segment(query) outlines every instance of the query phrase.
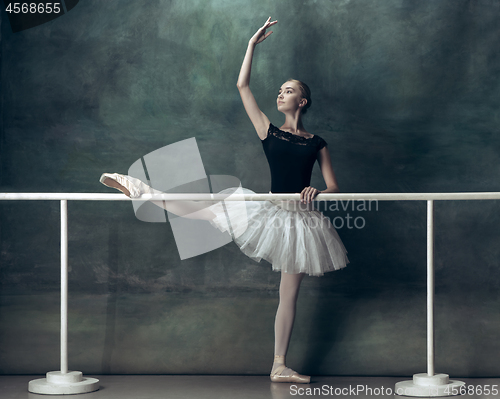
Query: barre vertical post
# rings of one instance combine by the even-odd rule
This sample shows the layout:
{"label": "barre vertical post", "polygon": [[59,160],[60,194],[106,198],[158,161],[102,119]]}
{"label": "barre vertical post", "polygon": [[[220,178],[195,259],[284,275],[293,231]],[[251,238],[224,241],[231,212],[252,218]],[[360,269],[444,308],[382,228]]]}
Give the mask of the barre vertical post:
{"label": "barre vertical post", "polygon": [[68,328],[68,225],[67,204],[67,200],[61,200],[61,278],[61,329],[60,356],[61,374],[67,374],[68,370],[67,332]]}
{"label": "barre vertical post", "polygon": [[99,379],[83,377],[83,373],[79,371],[68,371],[68,283],[68,214],[67,199],[60,199],[60,236],[61,248],[60,246],[61,302],[60,307],[61,313],[60,318],[61,322],[60,329],[60,371],[46,372],[46,378],[33,380],[29,382],[28,391],[39,394],[59,395],[88,393],[99,389]]}
{"label": "barre vertical post", "polygon": [[427,353],[427,373],[413,374],[413,380],[401,381],[395,384],[395,392],[397,395],[413,397],[441,397],[457,395],[458,388],[464,385],[464,381],[450,380],[448,374],[441,373],[435,375],[434,362],[435,358],[434,347],[434,315],[435,283],[434,260],[434,199],[426,200],[427,204],[427,220],[426,227],[427,249]]}
{"label": "barre vertical post", "polygon": [[434,294],[435,292],[434,267],[434,205],[433,200],[428,200],[427,203],[427,370],[428,376],[433,376],[435,372],[434,365],[435,356],[434,351]]}

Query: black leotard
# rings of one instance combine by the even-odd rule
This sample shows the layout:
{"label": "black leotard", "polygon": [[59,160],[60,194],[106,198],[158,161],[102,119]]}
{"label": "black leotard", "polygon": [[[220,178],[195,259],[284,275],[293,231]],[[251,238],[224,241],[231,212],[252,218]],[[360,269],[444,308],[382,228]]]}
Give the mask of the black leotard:
{"label": "black leotard", "polygon": [[309,186],[313,167],[318,155],[319,151],[328,144],[322,138],[316,135],[310,138],[307,138],[283,131],[270,124],[266,138],[262,142],[265,153],[270,167],[271,175],[271,193],[300,193],[305,187]]}

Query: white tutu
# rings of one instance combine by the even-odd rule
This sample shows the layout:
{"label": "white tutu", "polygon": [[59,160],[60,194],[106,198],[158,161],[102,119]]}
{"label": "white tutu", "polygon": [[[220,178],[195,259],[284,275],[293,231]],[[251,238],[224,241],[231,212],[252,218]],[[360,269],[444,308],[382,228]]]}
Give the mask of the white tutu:
{"label": "white tutu", "polygon": [[[346,255],[347,252],[336,230],[328,218],[318,211],[313,209],[312,204],[302,204],[298,201],[279,201],[226,201],[215,204],[209,208],[216,216],[210,223],[223,232],[228,231],[232,236],[234,241],[246,255],[257,261],[264,259],[270,263],[274,271],[283,271],[290,274],[304,273],[314,276],[321,276],[326,272],[344,268],[349,262]],[[255,194],[252,190],[230,188],[220,192],[220,194]]]}

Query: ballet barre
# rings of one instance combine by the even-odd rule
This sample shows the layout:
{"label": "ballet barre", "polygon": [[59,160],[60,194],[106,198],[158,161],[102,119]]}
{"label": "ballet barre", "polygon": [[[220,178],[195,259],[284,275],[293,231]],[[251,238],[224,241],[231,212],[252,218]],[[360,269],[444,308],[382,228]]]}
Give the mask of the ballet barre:
{"label": "ballet barre", "polygon": [[[130,198],[123,194],[85,193],[0,193],[0,200],[79,200],[102,201],[142,201],[154,199],[154,200],[175,201],[189,200],[200,201],[259,201],[282,200],[300,200],[300,194],[214,194],[180,193],[155,195],[145,194],[137,198]],[[448,193],[338,193],[318,194],[313,201],[356,200],[404,201],[453,200],[487,200],[500,199],[500,192],[452,192]]]}
{"label": "ballet barre", "polygon": [[[29,392],[45,394],[72,394],[92,392],[99,389],[97,379],[84,377],[80,371],[68,371],[67,331],[68,275],[68,220],[67,201],[75,200],[92,201],[145,201],[149,200],[176,201],[190,200],[199,201],[243,201],[300,200],[300,194],[206,194],[184,193],[153,195],[146,195],[132,199],[123,194],[83,193],[0,193],[0,200],[59,200],[61,207],[61,344],[60,371],[47,372],[46,378],[29,381]],[[398,382],[395,387],[395,394],[413,397],[435,397],[456,395],[457,389],[466,383],[450,379],[447,374],[435,374],[434,331],[434,200],[500,200],[500,192],[460,192],[458,193],[340,193],[318,194],[314,201],[356,200],[407,201],[427,201],[427,373],[414,374],[413,380]]]}

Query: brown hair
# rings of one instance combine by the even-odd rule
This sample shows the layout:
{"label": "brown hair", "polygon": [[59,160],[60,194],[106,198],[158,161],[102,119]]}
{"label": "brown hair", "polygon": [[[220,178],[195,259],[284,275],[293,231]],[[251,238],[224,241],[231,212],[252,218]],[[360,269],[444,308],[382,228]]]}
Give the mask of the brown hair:
{"label": "brown hair", "polygon": [[289,79],[287,80],[293,82],[298,85],[302,95],[302,97],[306,99],[307,101],[306,105],[302,108],[302,114],[306,113],[308,108],[312,105],[311,92],[310,88],[303,82],[299,80],[295,79]]}

